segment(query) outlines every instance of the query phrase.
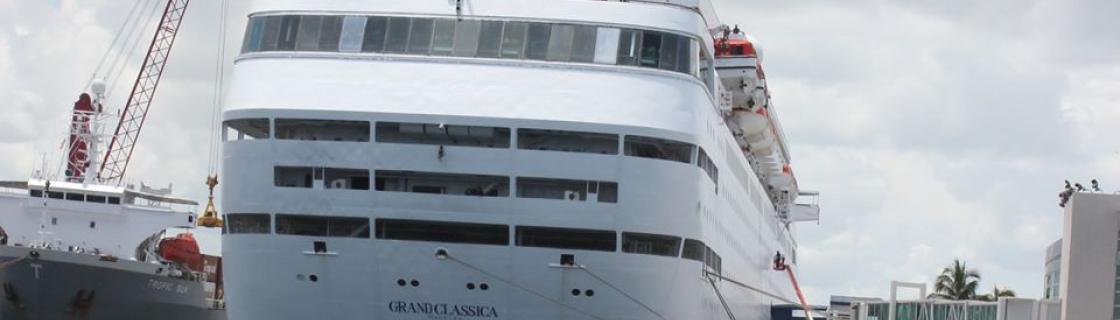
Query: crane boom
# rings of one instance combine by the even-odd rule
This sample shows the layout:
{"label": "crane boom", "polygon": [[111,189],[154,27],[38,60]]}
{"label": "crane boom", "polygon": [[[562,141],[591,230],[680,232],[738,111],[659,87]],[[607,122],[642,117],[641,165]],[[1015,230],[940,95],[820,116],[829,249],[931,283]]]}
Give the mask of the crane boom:
{"label": "crane boom", "polygon": [[168,0],[164,12],[126,104],[121,113],[121,117],[101,165],[98,175],[100,182],[108,184],[120,184],[128,165],[154,96],[186,10],[189,0]]}

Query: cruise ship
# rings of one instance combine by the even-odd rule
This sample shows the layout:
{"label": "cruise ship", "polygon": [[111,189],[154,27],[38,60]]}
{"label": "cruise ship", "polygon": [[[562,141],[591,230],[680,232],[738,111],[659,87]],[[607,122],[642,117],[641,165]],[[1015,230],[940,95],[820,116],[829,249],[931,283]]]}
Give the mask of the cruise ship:
{"label": "cruise ship", "polygon": [[799,293],[793,276],[797,267],[796,221],[813,221],[820,215],[815,193],[801,190],[794,176],[786,140],[767,89],[758,48],[740,29],[719,22],[717,9],[706,0],[614,1],[570,0],[495,0],[323,1],[272,0],[251,2],[242,50],[234,63],[223,108],[222,200],[227,228],[222,241],[230,319],[770,319],[772,305],[796,303]]}

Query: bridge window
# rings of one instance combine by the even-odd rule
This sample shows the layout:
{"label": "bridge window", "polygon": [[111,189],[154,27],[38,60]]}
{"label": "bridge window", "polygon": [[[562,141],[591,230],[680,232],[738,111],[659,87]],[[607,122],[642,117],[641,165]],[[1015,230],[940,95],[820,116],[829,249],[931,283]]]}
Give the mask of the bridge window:
{"label": "bridge window", "polygon": [[680,251],[681,243],[681,238],[672,236],[654,234],[640,233],[622,232],[622,252],[633,253],[677,257]]}
{"label": "bridge window", "polygon": [[385,41],[388,28],[388,18],[384,17],[372,16],[367,19],[364,29],[363,42],[361,52],[382,52],[385,47]]}
{"label": "bridge window", "polygon": [[271,233],[271,217],[267,214],[251,214],[245,213],[243,214],[227,214],[225,219],[225,224],[227,232],[233,234],[267,234]]}
{"label": "bridge window", "polygon": [[694,58],[700,54],[698,41],[686,36],[656,31],[611,28],[585,24],[488,20],[463,20],[456,18],[389,17],[383,16],[285,15],[252,17],[247,27],[242,53],[277,51],[317,51],[382,53],[510,59],[627,65],[693,74]]}
{"label": "bridge window", "polygon": [[575,229],[546,227],[518,226],[516,230],[516,246],[586,250],[615,252],[617,245],[617,232],[605,230]]}
{"label": "bridge window", "polygon": [[342,20],[339,50],[341,52],[362,52],[363,34],[363,30],[365,29],[367,21],[366,17],[356,16],[345,16]]}
{"label": "bridge window", "polygon": [[697,164],[708,176],[712,181],[718,185],[718,169],[715,164],[712,160],[707,154],[703,148],[699,148],[699,154]]}
{"label": "bridge window", "polygon": [[362,121],[324,120],[302,119],[276,119],[276,138],[280,140],[328,141],[368,142],[370,138],[370,122]]}
{"label": "bridge window", "polygon": [[376,239],[459,243],[493,245],[509,245],[509,227],[505,225],[468,223],[426,221],[414,220],[376,219]]}
{"label": "bridge window", "polygon": [[613,182],[543,178],[517,177],[517,196],[521,198],[556,199],[561,200],[612,203],[616,203],[618,199],[618,184]]}
{"label": "bridge window", "polygon": [[383,191],[459,195],[487,197],[509,197],[509,178],[504,176],[460,174],[377,170],[376,174],[375,187],[377,191]]}
{"label": "bridge window", "polygon": [[627,135],[625,138],[625,155],[630,156],[667,160],[685,163],[691,163],[692,151],[695,147],[687,143],[663,139],[648,137]]}
{"label": "bridge window", "polygon": [[618,140],[618,135],[597,133],[536,129],[518,129],[518,149],[577,152],[617,155],[619,147]]}
{"label": "bridge window", "polygon": [[413,54],[420,54],[425,55],[430,53],[432,45],[433,27],[434,21],[430,18],[412,18],[408,49],[407,52]]}
{"label": "bridge window", "polygon": [[690,239],[685,239],[681,257],[685,259],[693,260],[697,261],[704,262],[705,258],[706,250],[706,245],[702,242],[698,240]]}
{"label": "bridge window", "polygon": [[497,148],[510,148],[510,129],[497,127],[412,123],[379,122],[376,125],[376,142],[434,145],[461,146]]}
{"label": "bridge window", "polygon": [[105,196],[93,195],[87,195],[86,198],[86,202],[97,203],[104,203],[106,202],[106,198]]}
{"label": "bridge window", "polygon": [[30,197],[35,198],[39,198],[43,197],[43,191],[41,190],[30,189],[29,192]]}
{"label": "bridge window", "polygon": [[65,194],[63,192],[49,191],[47,193],[47,197],[51,199],[63,199],[65,198]]}
{"label": "bridge window", "polygon": [[115,197],[111,196],[109,197],[108,198],[108,204],[120,205],[120,199],[119,197]]}
{"label": "bridge window", "polygon": [[276,214],[276,233],[281,234],[311,236],[341,237],[352,238],[369,238],[370,234],[369,218],[340,217],[309,215]]}
{"label": "bridge window", "polygon": [[225,141],[255,140],[260,139],[268,139],[270,131],[269,119],[260,118],[256,119],[243,119],[229,120],[224,123],[225,128],[224,133]]}

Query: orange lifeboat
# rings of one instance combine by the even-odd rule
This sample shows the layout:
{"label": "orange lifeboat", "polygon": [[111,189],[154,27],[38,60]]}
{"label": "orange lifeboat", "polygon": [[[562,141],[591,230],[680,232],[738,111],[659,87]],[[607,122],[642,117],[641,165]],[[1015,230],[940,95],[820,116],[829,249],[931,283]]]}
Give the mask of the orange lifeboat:
{"label": "orange lifeboat", "polygon": [[178,263],[194,271],[202,271],[203,258],[196,240],[190,233],[182,233],[172,238],[168,238],[161,240],[158,246],[160,257],[164,260]]}

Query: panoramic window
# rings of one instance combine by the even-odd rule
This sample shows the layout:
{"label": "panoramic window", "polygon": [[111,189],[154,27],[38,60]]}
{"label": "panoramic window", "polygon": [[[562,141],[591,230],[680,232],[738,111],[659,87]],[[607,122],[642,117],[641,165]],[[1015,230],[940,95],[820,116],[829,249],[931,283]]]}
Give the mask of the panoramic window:
{"label": "panoramic window", "polygon": [[497,127],[411,123],[377,122],[376,127],[376,142],[436,145],[499,148],[510,148],[510,129]]}
{"label": "panoramic window", "polygon": [[654,234],[640,233],[622,232],[622,252],[664,256],[677,257],[680,251],[681,243],[681,238],[672,236]]}
{"label": "panoramic window", "polygon": [[575,152],[617,155],[619,147],[619,135],[569,131],[534,129],[518,129],[518,149]]}
{"label": "panoramic window", "polygon": [[714,251],[709,246],[706,250],[706,254],[705,265],[712,269],[716,274],[721,274],[722,262],[722,258]]}
{"label": "panoramic window", "polygon": [[271,217],[267,214],[227,214],[225,220],[226,232],[234,234],[266,234],[271,233]]}
{"label": "panoramic window", "polygon": [[376,239],[461,243],[492,245],[509,245],[509,227],[505,225],[469,223],[459,223],[455,222],[385,219],[376,219]]}
{"label": "panoramic window", "polygon": [[703,148],[699,148],[699,154],[697,164],[708,176],[713,182],[718,184],[718,169],[715,164],[712,160],[707,154]]}
{"label": "panoramic window", "polygon": [[276,233],[281,234],[311,236],[342,237],[353,238],[369,238],[370,234],[370,230],[369,219],[365,218],[321,216],[315,215],[276,214]]}
{"label": "panoramic window", "polygon": [[84,194],[76,193],[66,193],[66,197],[65,195],[66,200],[75,201],[85,201],[85,196]]}
{"label": "panoramic window", "polygon": [[47,197],[51,199],[63,199],[65,198],[65,194],[63,192],[49,191],[47,193]]}
{"label": "panoramic window", "polygon": [[324,120],[298,119],[276,119],[276,139],[281,140],[329,141],[368,142],[370,137],[370,122],[362,121]]}
{"label": "panoramic window", "polygon": [[268,139],[270,130],[269,119],[243,119],[229,120],[224,123],[224,141],[230,141]]}
{"label": "panoramic window", "polygon": [[702,54],[698,41],[687,36],[657,31],[603,27],[585,24],[488,20],[468,20],[452,18],[310,15],[252,16],[246,30],[241,53],[277,51],[308,51],[384,53],[422,55],[513,59],[637,66],[692,74],[698,56]]}
{"label": "panoramic window", "polygon": [[706,250],[706,245],[702,242],[698,240],[690,239],[685,239],[681,257],[685,259],[693,260],[697,261],[704,262],[705,258]]}
{"label": "panoramic window", "polygon": [[114,197],[110,196],[109,198],[108,196],[108,203],[111,204],[120,204],[120,198],[118,197]]}
{"label": "panoramic window", "polygon": [[613,203],[618,202],[618,184],[614,182],[577,180],[545,178],[517,177],[517,196],[521,198],[555,199],[559,200]]}
{"label": "panoramic window", "polygon": [[693,145],[687,143],[663,139],[648,137],[627,135],[625,138],[625,155],[630,156],[667,160],[687,163],[691,163],[692,150],[695,149]]}
{"label": "panoramic window", "polygon": [[41,198],[43,195],[43,191],[41,190],[30,189],[29,192],[30,197],[35,198]]}
{"label": "panoramic window", "polygon": [[403,192],[490,197],[509,197],[509,178],[504,176],[461,174],[402,171],[376,170],[375,189],[379,191]]}
{"label": "panoramic window", "polygon": [[516,230],[516,246],[587,250],[602,251],[616,251],[617,237],[615,231],[542,227],[518,226]]}

